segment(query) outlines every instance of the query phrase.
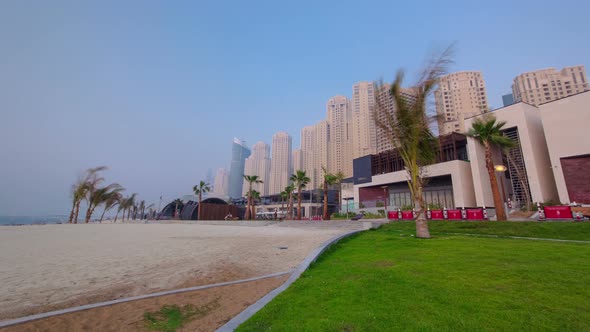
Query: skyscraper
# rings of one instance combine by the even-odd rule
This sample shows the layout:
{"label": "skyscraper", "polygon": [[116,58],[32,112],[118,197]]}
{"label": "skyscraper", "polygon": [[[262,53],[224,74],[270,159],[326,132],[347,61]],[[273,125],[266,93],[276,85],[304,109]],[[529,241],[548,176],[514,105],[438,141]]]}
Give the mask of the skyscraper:
{"label": "skyscraper", "polygon": [[302,150],[300,149],[294,149],[292,155],[292,164],[293,162],[292,169],[293,173],[294,173],[298,170],[304,170],[303,165],[303,161]]}
{"label": "skyscraper", "polygon": [[329,127],[329,136],[328,145],[329,155],[328,164],[324,165],[330,173],[342,172],[347,176],[352,176],[352,134],[351,130],[352,120],[352,114],[350,106],[350,101],[344,96],[336,96],[329,99],[326,105],[326,117]]}
{"label": "skyscraper", "polygon": [[[263,183],[253,184],[252,189],[258,191],[263,196],[267,196],[269,193],[269,186],[271,162],[270,155],[270,146],[262,141],[258,141],[252,148],[252,154],[245,161],[244,175],[257,175],[262,182]],[[250,185],[244,180],[242,191],[243,196],[247,193]]]}
{"label": "skyscraper", "polygon": [[250,151],[244,144],[244,142],[236,138],[235,137],[232,146],[232,157],[230,169],[229,180],[229,191],[228,195],[232,198],[237,198],[242,197],[243,178],[244,172],[245,163],[245,159],[250,156]]}
{"label": "skyscraper", "polygon": [[314,178],[315,167],[316,137],[316,125],[303,127],[301,133],[301,141],[302,167],[311,181],[309,185],[311,189],[317,189],[317,184]]}
{"label": "skyscraper", "polygon": [[590,90],[590,86],[586,75],[584,66],[565,67],[560,72],[553,68],[538,70],[521,74],[514,78],[512,89],[515,102],[523,102],[537,106],[544,103],[566,97],[575,94]]}
{"label": "skyscraper", "polygon": [[216,195],[223,196],[227,196],[228,194],[229,175],[228,171],[224,168],[221,168],[217,170],[216,175],[214,180],[214,184],[213,193]]}
{"label": "skyscraper", "polygon": [[473,71],[464,71],[450,74],[440,78],[437,90],[435,91],[436,109],[438,116],[439,135],[443,135],[453,132],[464,132],[466,129],[464,125],[464,119],[470,117],[481,114],[488,111],[488,106],[485,83],[481,72]]}
{"label": "skyscraper", "polygon": [[277,132],[272,139],[272,149],[271,170],[269,194],[279,194],[289,183],[289,178],[292,173],[292,138],[285,132]]}
{"label": "skyscraper", "polygon": [[351,127],[352,131],[352,159],[376,153],[376,126],[373,116],[375,97],[374,91],[376,86],[371,82],[360,82],[353,85],[352,104],[352,123]]}

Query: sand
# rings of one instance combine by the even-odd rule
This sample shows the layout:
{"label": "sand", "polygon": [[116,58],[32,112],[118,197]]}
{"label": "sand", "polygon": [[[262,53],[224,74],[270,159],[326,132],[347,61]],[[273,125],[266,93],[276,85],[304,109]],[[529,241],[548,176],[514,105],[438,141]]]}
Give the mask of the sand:
{"label": "sand", "polygon": [[[350,229],[346,227],[286,227],[282,225],[273,225],[261,227],[185,224],[84,224],[80,225],[0,226],[0,320],[8,319],[80,305],[151,293],[159,291],[243,279],[286,271],[294,268],[315,248],[327,240]],[[285,246],[289,249],[278,249]]]}
{"label": "sand", "polygon": [[190,292],[164,296],[129,302],[56,316],[0,329],[0,332],[17,332],[49,331],[53,332],[72,331],[149,331],[145,325],[144,316],[145,312],[154,312],[160,310],[163,305],[176,305],[180,307],[190,304],[197,308],[210,307],[209,312],[186,323],[179,331],[214,331],[263,296],[286,281],[287,276],[266,279]]}

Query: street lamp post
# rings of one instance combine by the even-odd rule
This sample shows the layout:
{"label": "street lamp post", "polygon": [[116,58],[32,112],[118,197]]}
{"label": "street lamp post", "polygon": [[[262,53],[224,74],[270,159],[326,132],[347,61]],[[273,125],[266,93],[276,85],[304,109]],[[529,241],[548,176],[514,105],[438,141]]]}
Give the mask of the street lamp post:
{"label": "street lamp post", "polygon": [[385,185],[381,187],[383,189],[384,193],[384,212],[386,219],[387,217],[387,207],[388,195],[387,191],[388,187],[389,186]]}
{"label": "street lamp post", "polygon": [[506,193],[504,183],[504,173],[507,169],[507,167],[503,165],[495,165],[494,167],[495,171],[501,174],[501,179],[500,179],[502,191],[503,198],[503,202],[505,209],[505,211],[509,211],[508,210],[506,202]]}

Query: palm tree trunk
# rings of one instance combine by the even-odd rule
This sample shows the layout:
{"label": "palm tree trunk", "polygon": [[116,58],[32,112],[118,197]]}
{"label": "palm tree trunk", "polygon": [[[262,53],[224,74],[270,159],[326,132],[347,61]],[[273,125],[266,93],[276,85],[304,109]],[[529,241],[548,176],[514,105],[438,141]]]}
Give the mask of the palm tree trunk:
{"label": "palm tree trunk", "polygon": [[73,201],[73,203],[71,211],[69,218],[69,223],[71,224],[73,220],[74,214],[75,213],[76,201]]}
{"label": "palm tree trunk", "polygon": [[489,144],[484,144],[485,150],[486,165],[490,181],[496,213],[496,221],[506,221],[506,214],[504,208],[503,203],[500,196],[498,185],[495,174],[495,170],[493,165],[491,148]]}
{"label": "palm tree trunk", "polygon": [[324,208],[323,215],[323,219],[325,220],[329,220],[330,218],[328,211],[328,194],[327,187],[328,189],[327,181],[324,181],[324,199],[323,210]]}
{"label": "palm tree trunk", "polygon": [[77,224],[79,212],[81,201],[79,200],[76,204],[76,209],[73,222],[75,223],[73,224]]}
{"label": "palm tree trunk", "polygon": [[298,220],[302,220],[301,211],[301,189],[303,188],[298,188],[298,207],[297,214]]}
{"label": "palm tree trunk", "polygon": [[414,206],[417,216],[415,223],[416,223],[416,237],[419,238],[426,238],[426,239],[431,237],[429,231],[427,221],[423,209],[424,202],[423,201],[423,189],[421,184],[416,184],[414,191],[415,195],[414,200]]}
{"label": "palm tree trunk", "polygon": [[105,215],[107,209],[106,205],[105,207],[102,214],[101,215],[99,222],[100,223],[102,223],[104,215]]}
{"label": "palm tree trunk", "polygon": [[198,195],[199,200],[198,211],[198,220],[201,220],[202,201],[202,195],[200,191],[199,193],[199,197]]}
{"label": "palm tree trunk", "polygon": [[90,203],[86,213],[85,219],[85,223],[89,223],[90,219],[94,209]]}
{"label": "palm tree trunk", "polygon": [[251,216],[252,220],[256,220],[256,214],[255,205],[256,203],[254,199],[252,199],[251,208]]}
{"label": "palm tree trunk", "polygon": [[114,223],[118,222],[117,221],[118,215],[120,211],[118,209],[116,215],[114,219]]}

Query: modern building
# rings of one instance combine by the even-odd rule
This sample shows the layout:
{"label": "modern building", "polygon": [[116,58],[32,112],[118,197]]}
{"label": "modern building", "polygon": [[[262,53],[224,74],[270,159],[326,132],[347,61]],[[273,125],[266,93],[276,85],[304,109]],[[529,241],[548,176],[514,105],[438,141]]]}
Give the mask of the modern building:
{"label": "modern building", "polygon": [[559,71],[554,68],[544,69],[523,73],[514,78],[512,89],[515,102],[524,102],[536,106],[540,105],[544,103],[562,98],[586,91],[590,90],[590,86],[586,75],[584,66],[580,66],[566,67]]}
{"label": "modern building", "polygon": [[590,204],[590,140],[586,136],[586,131],[590,122],[590,90],[582,93],[541,105],[539,109],[547,143],[551,169],[555,180],[559,201],[563,203],[583,203]]}
{"label": "modern building", "polygon": [[219,196],[228,196],[229,180],[229,172],[224,168],[219,168],[216,173],[216,175],[214,181],[213,194]]}
{"label": "modern building", "polygon": [[280,193],[289,183],[289,179],[292,173],[292,137],[285,132],[279,132],[272,136],[272,152],[271,165],[270,184],[269,191],[271,195]]}
{"label": "modern building", "polygon": [[[505,123],[503,133],[515,141],[515,146],[505,151],[493,150],[493,165],[505,166],[505,170],[496,173],[502,199],[506,203],[511,200],[515,209],[529,203],[555,201],[567,204],[572,202],[590,204],[590,144],[590,140],[584,140],[584,132],[590,120],[588,109],[590,102],[590,91],[535,106],[521,102],[486,113],[465,119],[465,128],[470,128],[474,121],[492,116]],[[452,133],[439,137],[437,163],[424,168],[428,178],[424,191],[425,202],[447,208],[481,206],[492,208],[494,204],[486,165],[484,148],[476,141],[459,133]],[[368,211],[382,209],[393,210],[413,205],[407,182],[407,174],[402,161],[394,149],[354,159],[353,193],[354,203],[351,207]]]}
{"label": "modern building", "polygon": [[502,96],[503,105],[504,107],[509,106],[513,104],[514,104],[514,99],[513,94],[507,94]]}
{"label": "modern building", "polygon": [[322,183],[321,178],[323,176],[322,167],[327,167],[329,159],[329,124],[325,119],[312,126],[306,126],[301,131],[302,168],[310,179],[311,180],[307,187],[313,189],[319,189]]}
{"label": "modern building", "polygon": [[236,138],[235,137],[232,146],[232,156],[230,168],[228,190],[228,195],[232,198],[237,198],[241,197],[242,193],[243,183],[243,179],[245,163],[245,159],[250,156],[251,151],[246,147],[244,142]]}
{"label": "modern building", "polygon": [[465,71],[454,73],[441,77],[435,94],[436,110],[438,118],[439,135],[445,135],[454,132],[465,132],[465,128],[464,119],[478,115],[488,111],[489,107],[486,91],[486,86],[481,72],[475,71]]}
{"label": "modern building", "polygon": [[311,180],[309,187],[312,188],[317,188],[317,184],[314,180],[315,162],[315,155],[317,142],[316,141],[316,125],[312,126],[307,126],[302,128],[301,133],[301,151],[302,157],[303,169]]}
{"label": "modern building", "polygon": [[336,96],[329,99],[326,105],[326,119],[329,126],[329,130],[328,149],[329,157],[327,165],[324,165],[330,173],[342,172],[347,176],[352,176],[352,137],[351,133],[352,115],[350,102],[346,96]]}
{"label": "modern building", "polygon": [[293,151],[292,160],[293,166],[292,164],[292,169],[294,173],[298,170],[304,170],[303,163],[303,159],[302,150],[300,149],[296,149],[294,150]]}
{"label": "modern building", "polygon": [[375,84],[372,82],[359,82],[353,85],[352,102],[351,101],[352,111],[352,122],[351,126],[352,132],[352,159],[376,153],[377,149],[377,137],[376,127],[374,119],[375,89]]}
{"label": "modern building", "polygon": [[[271,162],[270,155],[270,146],[262,141],[258,141],[252,148],[252,153],[245,161],[244,175],[254,175],[258,176],[262,183],[253,184],[252,189],[258,191],[263,196],[269,195],[269,187]],[[244,180],[242,190],[242,195],[245,196],[249,189],[249,185],[247,181]]]}

